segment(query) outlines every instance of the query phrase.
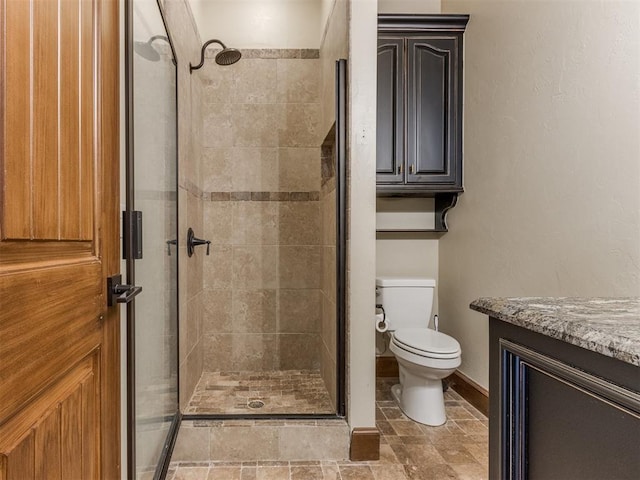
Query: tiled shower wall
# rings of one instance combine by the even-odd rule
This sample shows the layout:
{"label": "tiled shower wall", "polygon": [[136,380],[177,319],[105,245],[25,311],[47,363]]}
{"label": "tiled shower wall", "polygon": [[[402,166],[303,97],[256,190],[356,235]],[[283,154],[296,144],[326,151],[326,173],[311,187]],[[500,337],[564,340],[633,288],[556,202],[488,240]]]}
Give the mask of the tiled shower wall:
{"label": "tiled shower wall", "polygon": [[321,313],[322,317],[321,330],[321,375],[330,397],[335,405],[337,380],[336,379],[337,366],[336,353],[337,343],[336,296],[337,292],[336,287],[336,190],[335,133],[333,132],[321,147],[321,193],[320,197],[322,242],[322,256]]}
{"label": "tiled shower wall", "polygon": [[179,250],[179,377],[180,405],[186,405],[202,372],[202,268],[202,253],[188,259],[186,252],[186,230],[190,225],[199,235],[202,231],[202,192],[200,182],[200,165],[198,160],[200,153],[200,128],[202,115],[200,111],[203,91],[200,79],[189,74],[188,61],[197,61],[201,43],[187,0],[165,0],[161,3],[165,10],[167,25],[172,37],[179,61],[177,66],[178,122],[178,160]]}
{"label": "tiled shower wall", "polygon": [[204,86],[203,105],[201,174],[204,203],[204,237],[212,242],[210,256],[204,257],[203,274],[203,366],[205,371],[303,369],[319,369],[321,354],[322,257],[320,140],[325,132],[320,132],[320,64],[318,50],[242,50],[243,57],[236,65],[221,67],[209,59],[199,73]]}

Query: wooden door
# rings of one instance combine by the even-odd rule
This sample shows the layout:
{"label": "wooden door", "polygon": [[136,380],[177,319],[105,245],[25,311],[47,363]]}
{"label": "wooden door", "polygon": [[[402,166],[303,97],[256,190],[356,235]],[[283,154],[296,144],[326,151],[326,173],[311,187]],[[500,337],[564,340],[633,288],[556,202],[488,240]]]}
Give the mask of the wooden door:
{"label": "wooden door", "polygon": [[63,479],[120,478],[119,314],[117,307],[106,308],[106,277],[119,271],[118,221],[119,129],[118,120],[119,84],[118,61],[119,43],[118,2],[114,0],[0,0],[0,152],[0,368],[0,480],[40,478]]}

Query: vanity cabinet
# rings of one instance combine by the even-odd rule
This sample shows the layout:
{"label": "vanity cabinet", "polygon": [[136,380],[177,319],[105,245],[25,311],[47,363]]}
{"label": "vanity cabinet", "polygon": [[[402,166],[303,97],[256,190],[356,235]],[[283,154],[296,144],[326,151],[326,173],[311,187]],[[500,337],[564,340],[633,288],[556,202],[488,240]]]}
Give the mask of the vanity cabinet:
{"label": "vanity cabinet", "polygon": [[490,317],[490,478],[502,480],[541,480],[560,479],[565,480],[640,479],[640,371],[639,367],[503,322]]}
{"label": "vanity cabinet", "polygon": [[[458,193],[463,191],[462,126],[462,75],[463,35],[469,15],[392,15],[378,15],[377,112],[377,191],[379,196],[437,196],[441,193]],[[453,203],[449,194],[448,203]]]}

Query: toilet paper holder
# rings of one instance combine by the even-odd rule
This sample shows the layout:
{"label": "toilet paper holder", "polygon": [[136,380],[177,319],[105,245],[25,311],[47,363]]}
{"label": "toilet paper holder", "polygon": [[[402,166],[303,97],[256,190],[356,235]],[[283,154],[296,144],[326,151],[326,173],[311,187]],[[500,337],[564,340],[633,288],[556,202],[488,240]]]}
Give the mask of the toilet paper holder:
{"label": "toilet paper holder", "polygon": [[382,310],[382,320],[379,320],[379,315],[380,314],[376,315],[376,320],[375,327],[378,332],[383,333],[387,331],[388,330],[388,326],[386,320],[386,313],[382,304],[376,304],[376,309],[378,309]]}

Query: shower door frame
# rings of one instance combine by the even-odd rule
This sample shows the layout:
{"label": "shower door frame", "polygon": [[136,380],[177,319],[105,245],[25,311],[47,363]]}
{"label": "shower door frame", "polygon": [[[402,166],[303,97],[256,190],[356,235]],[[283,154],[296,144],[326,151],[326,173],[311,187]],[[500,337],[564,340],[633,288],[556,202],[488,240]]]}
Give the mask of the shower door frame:
{"label": "shower door frame", "polygon": [[[135,181],[134,104],[133,100],[134,76],[134,67],[133,0],[124,0],[124,63],[125,153],[125,186],[126,212],[135,211]],[[136,415],[135,402],[136,398],[135,371],[135,300],[126,304],[126,333],[127,343],[126,347],[127,417],[127,478],[135,479],[137,475],[136,466]],[[166,477],[182,418],[179,400],[179,369],[176,369],[176,382],[177,408],[173,416],[153,478],[159,480]],[[157,5],[176,66],[175,73],[175,113],[176,149],[175,156],[177,173],[179,164],[178,149],[178,59],[172,38],[160,0],[156,0]],[[123,260],[126,260],[126,281],[131,285],[135,285],[135,259],[128,256],[133,251],[134,237],[124,227],[125,223],[123,220],[122,243]],[[179,286],[179,256],[176,262],[176,311],[177,335],[179,335]],[[176,225],[179,225],[179,202],[176,197]],[[176,359],[179,359],[179,343],[176,335]],[[176,174],[175,192],[178,192],[178,174]]]}
{"label": "shower door frame", "polygon": [[254,414],[210,414],[204,413],[192,414],[182,413],[180,419],[186,421],[209,420],[303,420],[326,419],[344,419],[346,415],[346,300],[347,282],[346,278],[347,238],[347,128],[347,59],[340,59],[335,61],[335,108],[336,116],[334,128],[335,132],[334,137],[336,164],[336,299],[336,412],[327,414],[290,413]]}

